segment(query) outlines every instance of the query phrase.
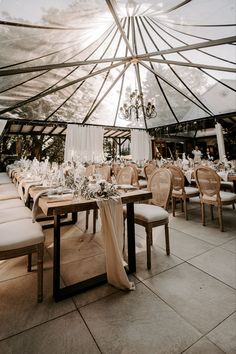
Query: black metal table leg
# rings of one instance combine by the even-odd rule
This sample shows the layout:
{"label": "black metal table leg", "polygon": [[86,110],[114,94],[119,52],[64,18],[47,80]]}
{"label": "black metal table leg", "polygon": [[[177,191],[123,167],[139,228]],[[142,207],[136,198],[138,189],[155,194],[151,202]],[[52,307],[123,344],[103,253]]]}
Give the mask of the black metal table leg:
{"label": "black metal table leg", "polygon": [[137,272],[136,271],[136,259],[135,240],[135,235],[134,216],[134,204],[132,203],[127,203],[127,225],[128,245],[128,261],[129,273]]}
{"label": "black metal table leg", "polygon": [[57,301],[58,299],[60,287],[60,215],[55,215],[54,218],[54,245],[53,264],[53,295],[55,300]]}
{"label": "black metal table leg", "polygon": [[[66,286],[62,288],[60,286],[60,240],[60,228],[61,224],[60,219],[60,215],[54,215],[54,246],[53,269],[53,294],[55,301],[60,301],[67,298],[99,285],[103,284],[107,282],[107,274],[102,274],[83,281]],[[136,271],[136,265],[135,242],[134,215],[134,203],[127,203],[127,223],[128,245],[128,272],[132,273]]]}
{"label": "black metal table leg", "polygon": [[73,224],[77,223],[78,217],[78,213],[76,212],[72,212],[72,222]]}

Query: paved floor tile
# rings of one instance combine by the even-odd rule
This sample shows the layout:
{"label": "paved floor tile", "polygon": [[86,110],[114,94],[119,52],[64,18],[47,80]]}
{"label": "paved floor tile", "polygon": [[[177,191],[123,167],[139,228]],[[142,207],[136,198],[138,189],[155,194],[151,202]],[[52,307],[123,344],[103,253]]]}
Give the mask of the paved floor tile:
{"label": "paved floor tile", "polygon": [[142,354],[146,353],[150,354],[179,353],[193,343],[200,337],[200,333],[196,330],[184,320],[174,311],[142,284],[138,284],[135,291],[127,292],[118,292],[103,299],[80,309],[82,315],[103,354],[129,353]]}
{"label": "paved floor tile", "polygon": [[206,336],[226,353],[229,354],[235,354],[236,352],[236,312],[233,314],[223,322]]}
{"label": "paved floor tile", "polygon": [[230,315],[235,309],[235,291],[226,285],[190,265],[185,263],[177,266],[143,282],[149,287],[180,314],[194,326],[201,331],[201,333],[205,334],[217,325],[221,321]]}
{"label": "paved floor tile", "polygon": [[[203,253],[213,248],[213,245],[199,239],[183,232],[178,230],[172,229],[170,227],[169,233],[171,254],[175,255],[183,260],[187,260],[193,257]],[[165,248],[165,236],[162,232],[153,237],[154,246],[159,245],[163,248]]]}
{"label": "paved floor tile", "polygon": [[80,315],[77,311],[73,312],[24,332],[20,334],[7,339],[0,342],[0,352],[6,354],[59,354],[63,353],[67,354],[98,354],[100,352],[89,331],[85,325]]}
{"label": "paved floor tile", "polygon": [[194,344],[188,350],[184,351],[184,354],[226,354],[222,350],[215,345],[206,338],[204,337]]}
{"label": "paved floor tile", "polygon": [[44,272],[44,299],[42,303],[38,304],[37,301],[37,277],[36,272],[0,283],[0,339],[2,339],[25,330],[49,320],[67,313],[75,309],[75,305],[71,299],[56,303],[52,297],[52,271],[50,270]]}
{"label": "paved floor tile", "polygon": [[235,254],[220,247],[217,247],[199,256],[192,259],[188,262],[200,269],[213,276],[220,280],[226,284],[231,286],[236,289],[236,256]]}

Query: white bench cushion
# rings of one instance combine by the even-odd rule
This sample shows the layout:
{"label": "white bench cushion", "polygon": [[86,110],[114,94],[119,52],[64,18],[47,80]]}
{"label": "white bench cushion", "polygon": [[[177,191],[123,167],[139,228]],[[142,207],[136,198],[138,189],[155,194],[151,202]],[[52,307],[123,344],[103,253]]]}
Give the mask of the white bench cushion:
{"label": "white bench cushion", "polygon": [[25,206],[24,202],[22,200],[18,199],[9,199],[5,200],[0,200],[0,210],[4,209],[15,208],[21,207]]}
{"label": "white bench cushion", "polygon": [[0,174],[0,185],[4,184],[8,184],[12,182],[11,181],[8,175],[4,172],[3,172],[1,173]]}
{"label": "white bench cushion", "polygon": [[33,245],[44,242],[44,236],[41,225],[38,223],[32,223],[32,219],[24,219],[0,224],[0,251],[4,251],[16,249],[25,247]]}
{"label": "white bench cushion", "polygon": [[10,209],[1,209],[0,212],[0,224],[3,223],[17,220],[24,219],[32,219],[32,211],[28,208],[24,206],[22,207],[21,205],[21,207]]}
{"label": "white bench cushion", "polygon": [[9,199],[20,198],[20,197],[15,186],[12,184],[3,184],[5,185],[0,185],[0,200],[5,200]]}

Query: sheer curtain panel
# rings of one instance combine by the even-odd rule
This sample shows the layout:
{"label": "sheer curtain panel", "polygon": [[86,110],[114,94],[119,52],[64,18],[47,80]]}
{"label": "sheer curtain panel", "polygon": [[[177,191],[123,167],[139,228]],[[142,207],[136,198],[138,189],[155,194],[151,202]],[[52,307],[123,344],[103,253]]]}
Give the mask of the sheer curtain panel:
{"label": "sheer curtain panel", "polygon": [[64,158],[65,161],[72,160],[72,159],[77,161],[84,162],[90,161],[97,163],[102,162],[104,159],[103,144],[103,140],[104,130],[102,127],[88,126],[81,126],[69,124],[67,127]]}
{"label": "sheer curtain panel", "polygon": [[146,160],[150,159],[150,137],[148,133],[146,131],[142,130],[131,130],[131,151],[132,159],[135,161],[139,161]]}
{"label": "sheer curtain panel", "polygon": [[1,135],[4,129],[7,122],[7,120],[1,120],[0,118],[0,135]]}

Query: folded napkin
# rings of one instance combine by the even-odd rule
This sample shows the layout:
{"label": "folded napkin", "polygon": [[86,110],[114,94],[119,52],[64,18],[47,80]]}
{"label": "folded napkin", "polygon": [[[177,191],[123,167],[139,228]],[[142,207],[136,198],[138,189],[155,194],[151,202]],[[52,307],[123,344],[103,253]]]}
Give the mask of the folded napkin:
{"label": "folded napkin", "polygon": [[101,219],[102,223],[102,231],[103,239],[105,247],[106,263],[107,278],[109,283],[117,288],[124,290],[134,290],[135,288],[134,283],[130,282],[125,271],[124,266],[124,262],[122,254],[123,246],[123,207],[121,202],[121,198],[113,197],[106,200],[101,200],[97,201],[98,206],[100,210]]}

